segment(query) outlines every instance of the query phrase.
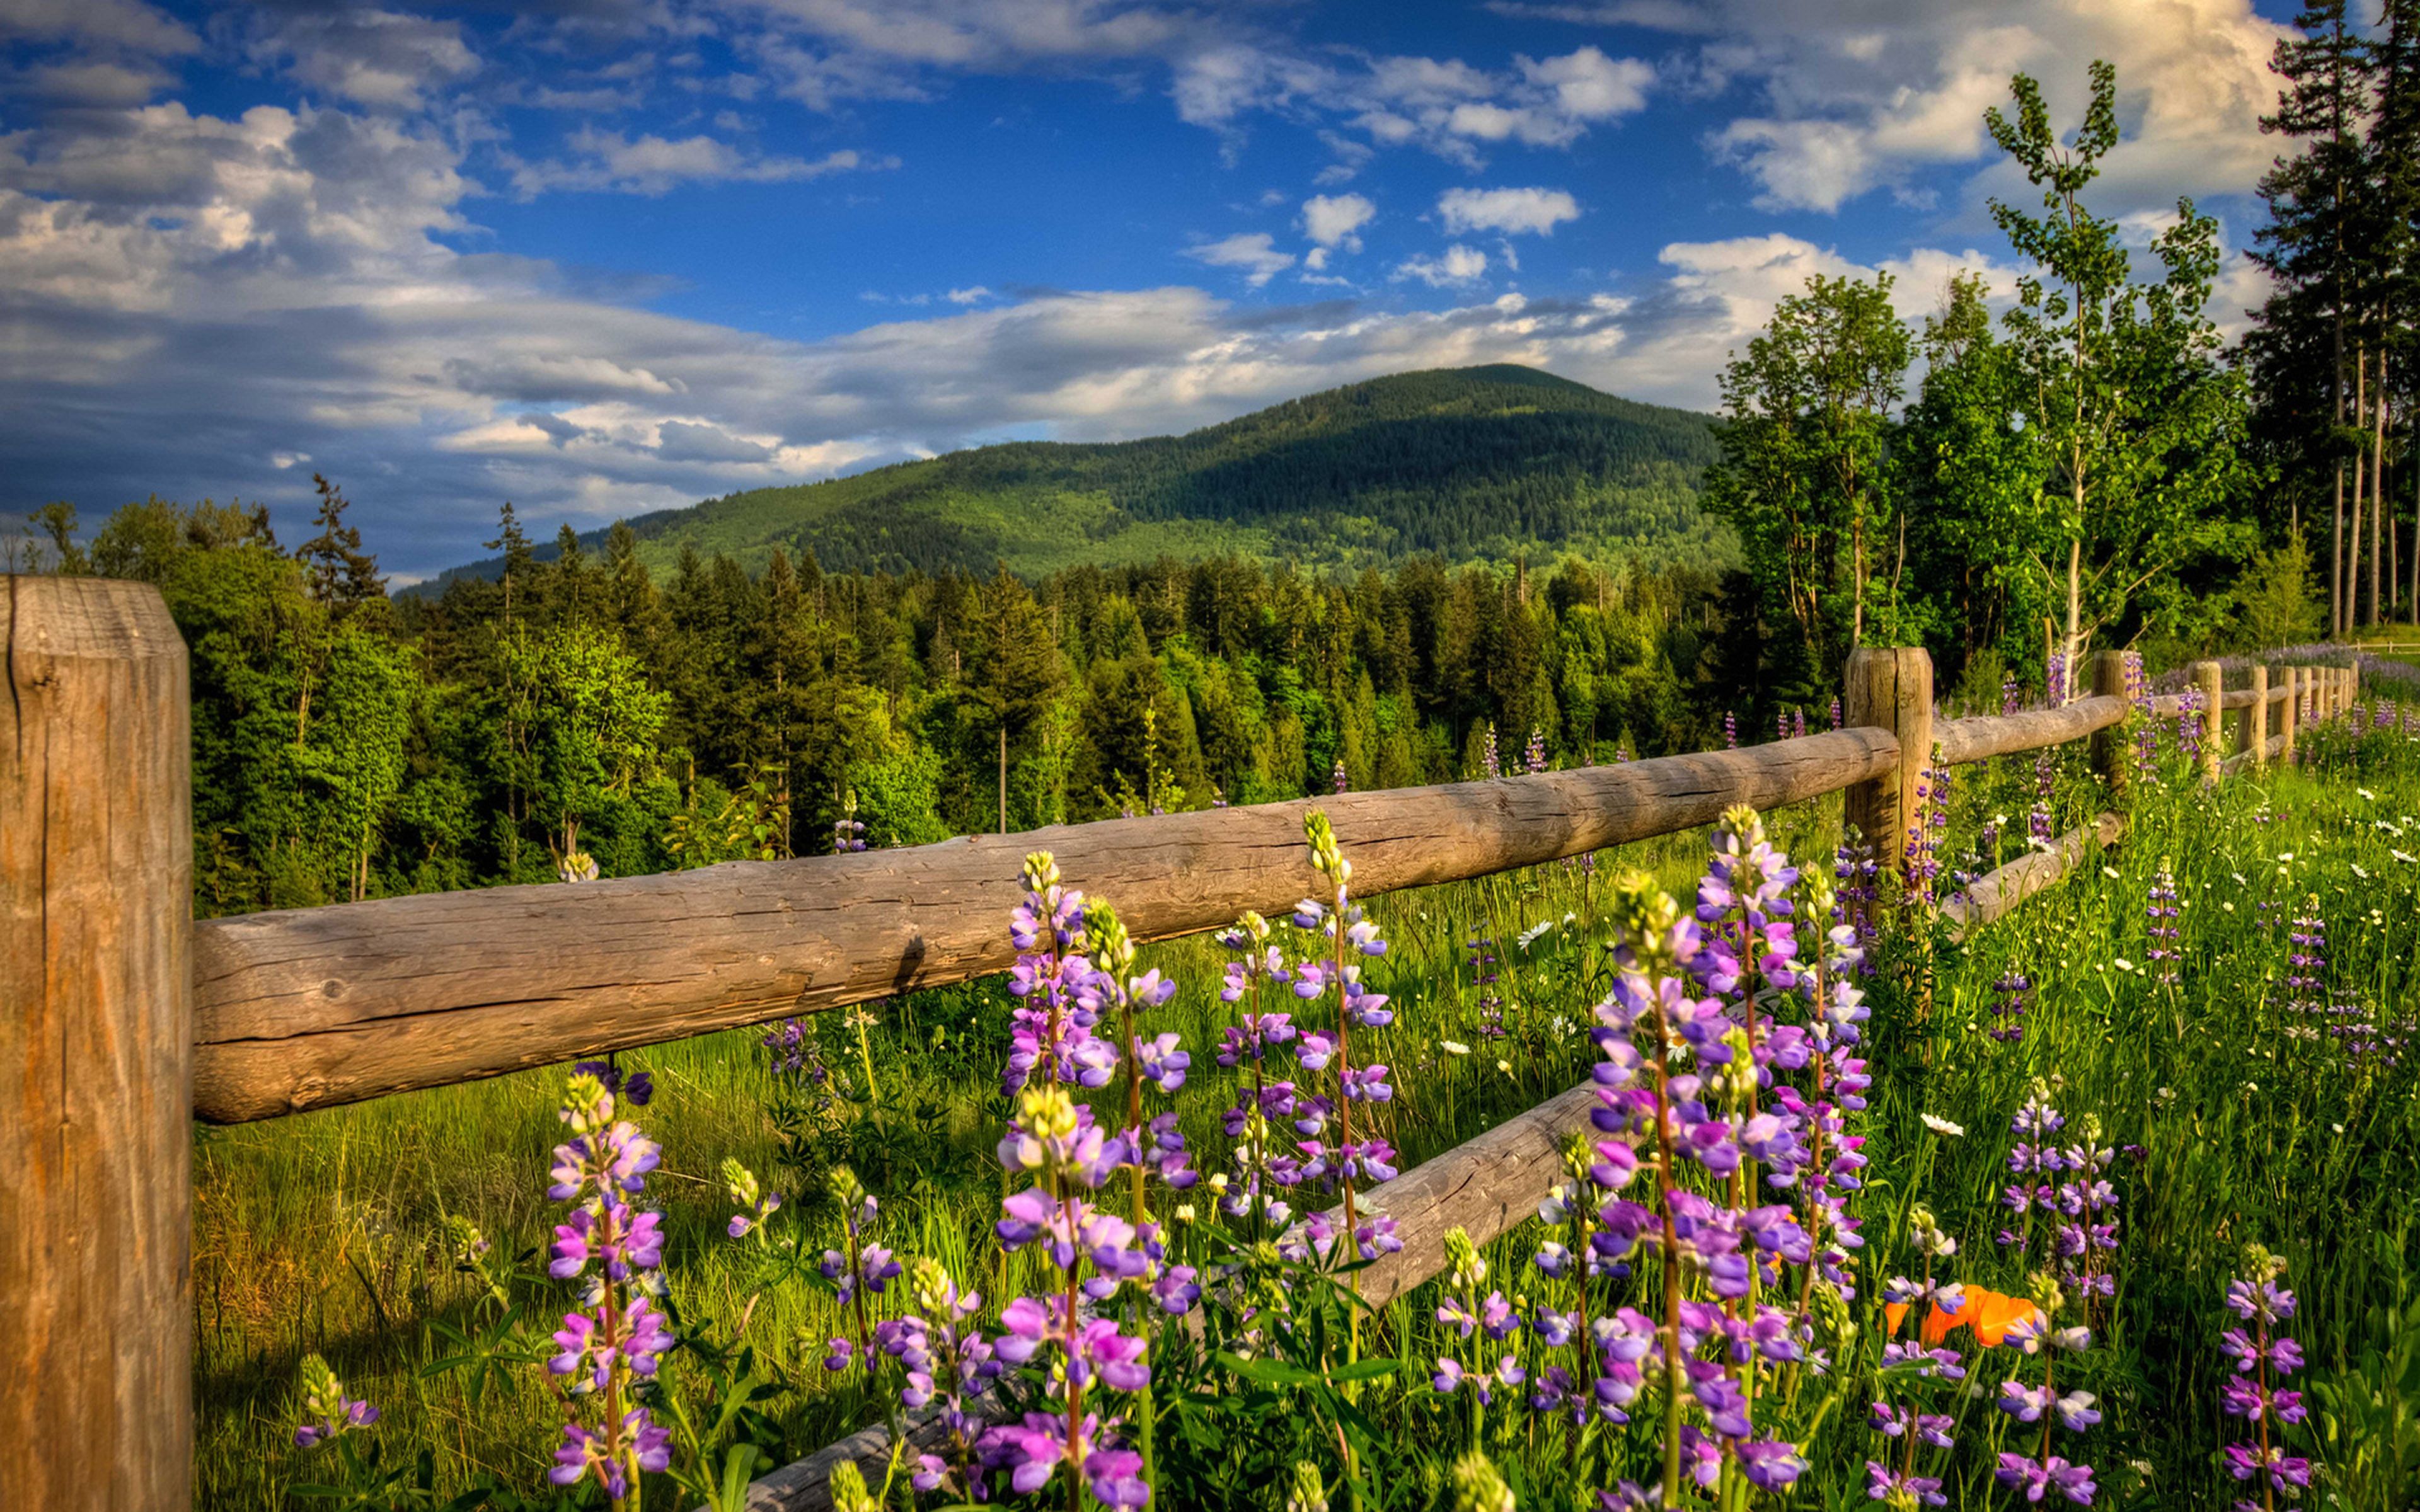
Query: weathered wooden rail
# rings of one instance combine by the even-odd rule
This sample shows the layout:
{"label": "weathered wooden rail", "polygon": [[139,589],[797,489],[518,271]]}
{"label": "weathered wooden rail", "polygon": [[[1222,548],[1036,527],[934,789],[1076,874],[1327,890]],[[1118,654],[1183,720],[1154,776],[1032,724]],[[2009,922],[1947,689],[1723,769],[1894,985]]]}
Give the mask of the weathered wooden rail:
{"label": "weathered wooden rail", "polygon": [[[0,1398],[0,1434],[18,1445],[10,1503],[164,1512],[191,1504],[190,1120],[238,1122],[457,1083],[970,979],[1011,964],[1002,928],[1025,852],[1049,848],[1073,882],[1116,902],[1139,940],[1170,939],[1291,904],[1309,886],[1298,802],[976,837],[908,850],[730,866],[570,887],[501,887],[193,922],[186,651],[155,589],[102,579],[6,577],[0,606],[9,698],[0,704],[0,1060],[14,1073],[0,1133],[21,1154],[0,1192],[0,1286],[17,1325],[0,1335],[0,1371],[22,1385]],[[1919,772],[1935,758],[1957,764],[2089,737],[2103,779],[2123,788],[2123,676],[2114,652],[2093,661],[2093,695],[2053,710],[1935,723],[1931,662],[1920,650],[1854,652],[1844,689],[1848,729],[1772,745],[1529,777],[1323,798],[1366,895],[1493,873],[1707,825],[1734,803],[1768,809],[1843,791],[1847,818],[1869,836],[1903,836],[1916,822]],[[1585,1112],[1585,1097],[1567,1092],[1373,1193],[1407,1234],[1404,1251],[1363,1274],[1368,1295],[1388,1298],[1436,1273],[1448,1227],[1493,1239],[1535,1209],[1553,1142]],[[2275,701],[2324,718],[2351,703],[2351,671],[2312,667],[2245,696],[2251,752],[2291,754],[2295,719],[2266,738]],[[1969,889],[1969,926],[2054,881],[2108,830],[2104,823]],[[809,1461],[759,1483],[752,1505],[811,1506],[824,1491]],[[2206,703],[2233,708],[2211,666]]]}

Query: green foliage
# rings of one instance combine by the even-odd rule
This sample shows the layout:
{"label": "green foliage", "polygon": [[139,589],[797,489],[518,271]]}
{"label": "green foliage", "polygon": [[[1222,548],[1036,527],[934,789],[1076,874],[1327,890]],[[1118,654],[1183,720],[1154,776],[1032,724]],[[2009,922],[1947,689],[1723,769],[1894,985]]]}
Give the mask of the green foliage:
{"label": "green foliage", "polygon": [[[1695,505],[1696,476],[1714,452],[1704,416],[1626,401],[1527,367],[1502,365],[1396,375],[1298,399],[1187,435],[1099,444],[1012,441],[815,484],[754,490],[631,521],[642,559],[659,573],[675,568],[684,551],[730,555],[754,572],[779,548],[845,572],[989,571],[999,563],[1030,577],[1075,566],[1235,556],[1329,564],[1396,561],[1419,553],[1507,561],[1526,551],[1575,550],[1658,561],[1727,552],[1729,543]],[[493,558],[446,575],[500,576],[506,563]]]}
{"label": "green foliage", "polygon": [[[1888,600],[1901,585],[1905,558],[1897,495],[1888,479],[1897,409],[1911,354],[1911,334],[1891,307],[1892,279],[1885,272],[1870,282],[1815,274],[1804,293],[1782,299],[1767,327],[1724,372],[1723,460],[1707,480],[1709,504],[1740,536],[1748,565],[1767,594],[1764,613],[1796,632],[1780,642],[1792,652],[1773,672],[1784,694],[1803,701],[1837,686],[1847,649],[1868,640],[1869,599]],[[1895,564],[1888,554],[1894,535],[1902,543]]]}

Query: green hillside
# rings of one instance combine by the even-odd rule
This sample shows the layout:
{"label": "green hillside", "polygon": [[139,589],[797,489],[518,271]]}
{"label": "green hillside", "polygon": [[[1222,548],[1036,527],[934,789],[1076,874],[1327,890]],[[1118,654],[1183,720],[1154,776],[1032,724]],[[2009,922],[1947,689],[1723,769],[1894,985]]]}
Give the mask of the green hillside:
{"label": "green hillside", "polygon": [[[1696,508],[1698,474],[1715,453],[1708,416],[1631,402],[1525,366],[1498,365],[1395,375],[1295,400],[1186,435],[1112,443],[1016,442],[990,445],[814,484],[757,489],[632,520],[646,562],[660,572],[685,549],[729,554],[753,569],[777,547],[811,551],[828,570],[986,569],[999,561],[1026,575],[1074,565],[1223,554],[1355,564],[1430,552],[1463,561],[1561,548],[1652,556],[1730,550],[1724,531]],[[491,575],[492,562],[449,572]]]}

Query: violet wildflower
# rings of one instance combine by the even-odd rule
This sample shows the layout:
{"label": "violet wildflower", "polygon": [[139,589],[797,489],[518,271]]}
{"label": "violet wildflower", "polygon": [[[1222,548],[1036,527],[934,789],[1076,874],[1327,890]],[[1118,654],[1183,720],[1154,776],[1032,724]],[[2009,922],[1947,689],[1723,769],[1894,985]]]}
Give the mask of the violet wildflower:
{"label": "violet wildflower", "polygon": [[1009,993],[1020,1001],[1012,1014],[1011,1050],[1003,1070],[1003,1088],[1013,1094],[1037,1074],[1047,1084],[1073,1081],[1091,1088],[1106,1086],[1119,1057],[1117,1047],[1093,1034],[1099,1017],[1088,990],[1094,976],[1093,964],[1084,953],[1086,943],[1082,893],[1063,887],[1055,859],[1046,851],[1027,856],[1023,871],[1026,892],[1011,918],[1011,940],[1019,953],[1009,976]]}
{"label": "violet wildflower", "polygon": [[2063,1396],[2057,1391],[2056,1358],[2060,1351],[2081,1351],[2090,1347],[2090,1332],[2084,1328],[2057,1329],[2055,1321],[2065,1299],[2057,1281],[2046,1273],[2036,1273],[2030,1297],[2039,1312],[2010,1323],[2006,1337],[2029,1356],[2040,1356],[2043,1367],[2040,1385],[2027,1387],[2015,1378],[2002,1382],[1996,1405],[2022,1425],[2040,1424],[2036,1451],[2030,1455],[2011,1451],[2001,1453],[1994,1477],[2029,1502],[2041,1502],[2052,1489],[2076,1504],[2090,1505],[2097,1489],[2089,1464],[2073,1463],[2052,1452],[2055,1426],[2080,1434],[2101,1419],[2091,1392],[2072,1391]]}
{"label": "violet wildflower", "polygon": [[301,1365],[301,1423],[294,1432],[293,1441],[298,1447],[316,1449],[355,1429],[377,1424],[380,1415],[378,1410],[365,1401],[348,1396],[340,1381],[318,1353],[306,1354]]}
{"label": "violet wildflower", "polygon": [[2061,1156],[2065,1175],[2053,1193],[2058,1215],[2054,1243],[2061,1263],[2060,1280],[2080,1297],[2088,1322],[2099,1315],[2106,1299],[2115,1295],[2114,1256],[2118,1245],[2118,1192],[2107,1177],[2116,1157],[2115,1149],[2101,1144],[2102,1127],[2098,1115],[2086,1113],[2075,1120],[2074,1131],[2079,1143],[2065,1148]]}
{"label": "violet wildflower", "polygon": [[1736,716],[1733,711],[1726,710],[1723,718],[1723,731],[1726,748],[1736,749],[1739,745],[1738,732]]}
{"label": "violet wildflower", "polygon": [[572,1073],[596,1076],[619,1103],[629,1106],[645,1106],[651,1101],[654,1088],[650,1073],[641,1069],[626,1074],[613,1057],[603,1059],[582,1060],[572,1067]]}
{"label": "violet wildflower", "polygon": [[2241,1322],[2251,1326],[2227,1329],[2221,1341],[2237,1372],[2226,1386],[2222,1405],[2228,1415],[2242,1417],[2255,1427],[2254,1442],[2226,1446],[2227,1466],[2237,1481],[2258,1481],[2259,1502],[2239,1501],[2238,1508],[2274,1512],[2281,1495],[2289,1505],[2310,1483],[2308,1458],[2287,1455],[2272,1434],[2273,1422],[2280,1427],[2298,1426],[2307,1414],[2299,1391],[2281,1389],[2274,1384],[2302,1365],[2303,1357],[2297,1341],[2275,1331],[2277,1325],[2294,1317],[2296,1296],[2282,1286],[2285,1261],[2255,1244],[2247,1252],[2246,1273],[2229,1282],[2226,1302]]}
{"label": "violet wildflower", "polygon": [[872,1366],[872,1331],[865,1298],[868,1293],[881,1294],[902,1269],[890,1250],[867,1243],[865,1236],[878,1214],[878,1205],[846,1165],[833,1167],[828,1179],[828,1193],[841,1213],[843,1248],[824,1250],[817,1268],[823,1278],[833,1286],[840,1304],[854,1310],[856,1333],[854,1352],[838,1348],[845,1341],[835,1340],[825,1368],[841,1369],[852,1359]]}
{"label": "violet wildflower", "polygon": [[2327,931],[2317,894],[2306,894],[2302,908],[2290,922],[2288,937],[2287,1011],[2305,1022],[2288,1024],[2285,1032],[2290,1038],[2316,1041],[2320,1035],[2319,1024],[2309,1021],[2324,1019],[2330,1011],[2324,981],[2327,965]]}
{"label": "violet wildflower", "polygon": [[1332,776],[1332,793],[1341,795],[1349,791],[1348,777],[1344,764],[1340,755],[1334,762]]}
{"label": "violet wildflower", "polygon": [[2050,748],[2044,748],[2037,756],[2035,765],[2035,802],[2029,813],[2029,841],[2035,848],[2048,850],[2055,836],[2052,808],[2056,758]]}
{"label": "violet wildflower", "polygon": [[734,1205],[741,1210],[729,1220],[727,1227],[729,1238],[739,1239],[754,1233],[762,1242],[766,1221],[783,1205],[781,1193],[764,1190],[755,1175],[733,1157],[725,1157],[721,1168],[726,1189]]}
{"label": "violet wildflower", "polygon": [[1051,1370],[1050,1395],[1064,1398],[1064,1413],[1031,1412],[1018,1424],[994,1427],[975,1445],[985,1466],[1009,1471],[1014,1489],[1029,1494],[1049,1483],[1062,1467],[1111,1506],[1139,1506],[1150,1500],[1140,1456],[1112,1441],[1116,1424],[1084,1409],[1093,1388],[1139,1393],[1150,1384],[1145,1339],[1122,1334],[1114,1318],[1087,1316],[1084,1302],[1108,1303],[1128,1282],[1145,1280],[1153,1267],[1135,1225],[1092,1204],[1083,1194],[1104,1185],[1129,1158],[1124,1144],[1106,1134],[1060,1085],[1027,1088],[999,1152],[1004,1166],[1034,1176],[1036,1184],[1004,1200],[997,1235],[1010,1251],[1034,1245],[1063,1280],[1055,1291],[1013,1300],[1001,1315],[1004,1330],[992,1346],[1000,1360],[1016,1366],[1046,1360]]}
{"label": "violet wildflower", "polygon": [[[1483,1330],[1490,1343],[1499,1343],[1522,1323],[1520,1317],[1499,1291],[1481,1297],[1479,1288],[1485,1283],[1489,1270],[1464,1228],[1458,1226],[1449,1230],[1444,1239],[1450,1260],[1449,1292],[1435,1311],[1435,1319],[1467,1342]],[[1431,1384],[1439,1394],[1450,1395],[1466,1388],[1471,1391],[1473,1437],[1482,1442],[1481,1410],[1493,1402],[1496,1391],[1515,1388],[1528,1378],[1513,1353],[1479,1348],[1479,1358],[1468,1364],[1450,1356],[1438,1356]],[[1491,1365],[1484,1356],[1499,1352],[1499,1358]]]}
{"label": "violet wildflower", "polygon": [[2147,961],[2155,964],[2155,980],[2162,985],[2175,987],[2179,979],[2178,969],[2180,911],[2170,859],[2164,856],[2149,894],[2147,904],[2148,936]]}
{"label": "violet wildflower", "polygon": [[1525,753],[1525,770],[1528,775],[1541,774],[1549,770],[1546,743],[1543,729],[1533,726],[1528,737]]}
{"label": "violet wildflower", "polygon": [[2033,985],[2024,975],[2010,970],[1993,983],[1993,995],[1989,1011],[1993,1026],[1985,1032],[2000,1043],[2014,1043],[2022,1040],[2033,995]]}
{"label": "violet wildflower", "polygon": [[842,810],[833,826],[832,846],[834,855],[845,855],[863,851],[868,847],[864,836],[868,826],[855,817],[858,806],[854,794],[844,798]]}
{"label": "violet wildflower", "polygon": [[659,1360],[675,1342],[654,1300],[660,1292],[661,1230],[658,1213],[633,1211],[628,1199],[644,1192],[644,1177],[659,1164],[659,1149],[629,1122],[616,1119],[613,1096],[594,1075],[574,1074],[559,1113],[575,1136],[555,1149],[549,1196],[574,1205],[567,1222],[557,1226],[551,1273],[558,1279],[582,1279],[582,1305],[565,1314],[549,1369],[564,1379],[568,1418],[550,1479],[566,1487],[593,1475],[617,1505],[630,1493],[642,1472],[660,1472],[670,1465],[669,1430],[652,1424],[647,1408],[631,1404],[636,1383],[656,1374]]}
{"label": "violet wildflower", "polygon": [[920,1493],[939,1491],[964,1500],[984,1493],[977,1475],[975,1449],[984,1425],[972,1403],[985,1395],[1003,1368],[991,1345],[973,1323],[983,1305],[980,1294],[963,1293],[938,1260],[919,1258],[909,1272],[910,1313],[876,1326],[876,1344],[902,1365],[905,1380],[899,1397],[902,1407],[913,1412],[939,1402],[939,1412],[950,1434],[946,1454],[921,1453],[909,1484]]}
{"label": "violet wildflower", "polygon": [[2050,1136],[2065,1127],[2065,1118],[2050,1103],[2051,1087],[2042,1077],[2035,1077],[2029,1085],[2027,1100],[2011,1120],[2011,1132],[2017,1136],[2007,1159],[2008,1171],[2020,1180],[2003,1190],[2003,1205],[2017,1221],[2017,1227],[1999,1231],[1996,1242],[2012,1249],[2021,1262],[2030,1257],[2034,1213],[2052,1211],[2054,1192],[2052,1180],[2065,1165],[2064,1156]]}
{"label": "violet wildflower", "polygon": [[[1293,972],[1295,996],[1308,1004],[1335,993],[1334,1029],[1303,1033],[1295,1049],[1304,1071],[1323,1073],[1332,1066],[1338,1095],[1330,1104],[1316,1097],[1303,1102],[1295,1127],[1302,1133],[1300,1180],[1342,1189],[1342,1230],[1351,1238],[1353,1252],[1364,1260],[1399,1248],[1392,1219],[1357,1207],[1356,1192],[1391,1179],[1396,1172],[1394,1148],[1373,1133],[1357,1142],[1353,1116],[1354,1104],[1390,1098],[1383,1064],[1357,1070],[1352,1056],[1352,1029],[1379,1029],[1393,1022],[1388,996],[1369,989],[1354,958],[1384,955],[1388,947],[1376,925],[1351,898],[1351,869],[1324,810],[1312,810],[1304,817],[1311,865],[1333,888],[1327,903],[1307,899],[1296,904],[1294,925],[1321,940],[1320,954],[1308,956]],[[1328,1106],[1338,1121],[1337,1139],[1331,1148],[1321,1137]],[[1318,1253],[1314,1237],[1296,1235],[1298,1252],[1305,1243]]]}
{"label": "violet wildflower", "polygon": [[1486,780],[1496,780],[1503,775],[1500,762],[1496,729],[1491,720],[1485,728],[1482,750],[1482,775]]}

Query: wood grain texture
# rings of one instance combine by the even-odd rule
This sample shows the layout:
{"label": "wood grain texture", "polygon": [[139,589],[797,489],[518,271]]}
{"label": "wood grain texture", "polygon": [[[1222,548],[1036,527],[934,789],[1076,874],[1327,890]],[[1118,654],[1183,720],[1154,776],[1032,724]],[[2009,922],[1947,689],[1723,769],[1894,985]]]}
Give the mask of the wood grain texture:
{"label": "wood grain texture", "polygon": [[2088,856],[2122,838],[2126,822],[2120,814],[2103,812],[2093,822],[2058,838],[2050,848],[2020,858],[1979,878],[1943,908],[1960,937],[2005,915],[2018,903],[2064,879]]}
{"label": "wood grain texture", "polygon": [[185,648],[155,588],[103,579],[0,577],[0,643],[5,643],[8,698],[0,702],[0,1060],[11,1081],[0,1103],[0,1147],[12,1152],[0,1196],[0,1291],[10,1316],[0,1347],[0,1441],[9,1444],[7,1505],[182,1512],[192,1504],[192,1309],[190,1252],[191,889],[190,749]]}
{"label": "wood grain texture", "polygon": [[2281,733],[2281,761],[2291,764],[2295,756],[2298,730],[2303,721],[2305,697],[2304,670],[2298,667],[2289,667],[2285,670],[2286,684]]}
{"label": "wood grain texture", "polygon": [[2116,650],[2104,650],[2094,654],[2089,665],[2093,697],[2085,702],[2116,700],[2121,707],[2118,717],[2092,733],[2089,758],[2093,771],[2120,807],[2134,776],[2123,722],[2133,708],[2126,696],[2128,691],[2125,656]]}
{"label": "wood grain texture", "polygon": [[2269,753],[2270,672],[2265,663],[2252,668],[2251,702],[2247,710],[2248,751],[2256,766],[2265,765]]}
{"label": "wood grain texture", "polygon": [[1945,721],[1935,727],[1934,738],[1950,765],[1965,764],[2004,755],[2069,743],[2123,724],[2131,707],[2121,695],[2087,697],[2057,708]]}
{"label": "wood grain texture", "polygon": [[1098,823],[849,856],[739,863],[655,877],[406,897],[210,920],[195,928],[196,1115],[231,1123],[473,1079],[976,978],[1012,964],[1005,930],[1025,853],[1051,850],[1069,884],[1115,904],[1138,940],[1164,939],[1222,926],[1246,908],[1275,914],[1312,888],[1301,824],[1307,809],[1326,810],[1355,865],[1355,889],[1364,895],[1491,873],[1708,824],[1735,802],[1771,810],[1899,769],[1902,754],[1887,732],[1852,729],[1772,745],[1504,779]]}
{"label": "wood grain texture", "polygon": [[2199,689],[2202,705],[2201,723],[2203,735],[2200,757],[2201,772],[2205,780],[2215,781],[2219,775],[2219,764],[2225,754],[2225,727],[2221,667],[2215,660],[2203,660],[2193,664],[2192,672]]}
{"label": "wood grain texture", "polygon": [[1917,822],[1920,773],[1932,757],[1932,687],[1930,656],[1919,649],[1865,648],[1852,651],[1845,671],[1844,714],[1849,726],[1887,730],[1898,742],[1898,760],[1890,768],[1851,787],[1844,802],[1844,818],[1873,846],[1876,860],[1894,872],[1903,865],[1906,837]]}

